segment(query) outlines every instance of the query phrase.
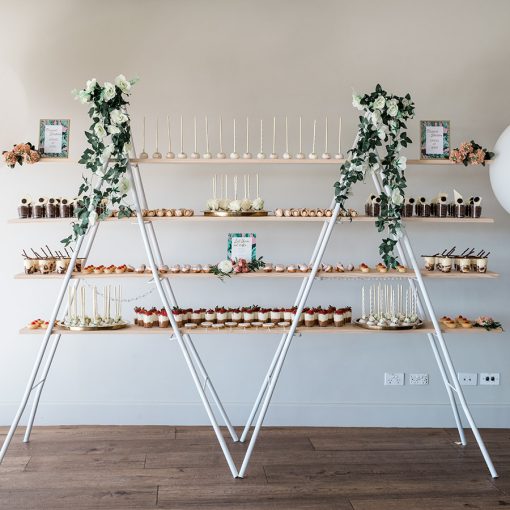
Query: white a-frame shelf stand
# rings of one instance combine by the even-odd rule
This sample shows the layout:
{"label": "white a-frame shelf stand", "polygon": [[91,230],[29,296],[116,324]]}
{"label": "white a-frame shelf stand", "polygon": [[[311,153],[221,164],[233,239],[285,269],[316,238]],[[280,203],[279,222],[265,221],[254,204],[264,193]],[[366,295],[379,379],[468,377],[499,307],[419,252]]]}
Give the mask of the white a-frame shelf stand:
{"label": "white a-frame shelf stand", "polygon": [[[169,337],[177,341],[233,477],[244,478],[275,388],[298,324],[298,318],[305,305],[319,268],[329,240],[340,213],[340,205],[332,201],[333,215],[325,220],[310,261],[312,269],[303,280],[295,302],[298,310],[288,331],[282,335],[240,439],[235,431],[189,334],[182,332],[177,326],[171,310],[178,305],[168,278],[153,277],[153,281],[168,315],[173,332]],[[459,435],[459,444],[467,445],[457,405],[458,401],[471,428],[492,477],[497,477],[497,473],[468,407],[440,327],[405,229],[397,244],[397,249],[402,262],[412,267],[417,279],[408,278],[409,284],[417,293],[419,310],[422,316],[428,316],[433,323],[434,332],[427,335],[448,395]],[[0,464],[5,455],[32,393],[34,396],[24,438],[25,443],[29,441],[39,402],[61,335],[58,329],[54,330],[58,315],[67,313],[66,305],[62,306],[66,292],[71,284],[72,270],[81,251],[81,257],[87,260],[100,223],[95,223],[85,235],[79,238],[61,287],[24,393],[19,407],[0,451]],[[143,218],[142,211],[148,206],[138,164],[135,160],[128,165],[128,176],[130,180],[133,200],[138,225],[152,274],[157,276],[159,267],[164,262],[152,222]],[[212,398],[233,442],[246,442],[254,421],[256,421],[241,467],[238,471],[207,396],[207,390]],[[375,186],[379,193],[382,187],[380,175],[372,174]],[[79,285],[79,278],[74,285]]]}

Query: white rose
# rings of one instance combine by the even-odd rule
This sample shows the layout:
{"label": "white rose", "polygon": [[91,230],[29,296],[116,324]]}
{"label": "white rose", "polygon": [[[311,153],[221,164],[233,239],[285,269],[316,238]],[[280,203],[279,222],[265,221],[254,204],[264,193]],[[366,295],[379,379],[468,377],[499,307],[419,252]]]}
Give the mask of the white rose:
{"label": "white rose", "polygon": [[359,110],[363,110],[364,108],[361,104],[361,96],[356,94],[353,94],[352,105]]}
{"label": "white rose", "polygon": [[94,127],[94,132],[98,138],[103,139],[107,134],[104,126],[103,123],[97,123]]}
{"label": "white rose", "polygon": [[124,75],[120,74],[115,79],[115,85],[124,93],[129,93],[131,86],[131,85],[130,81],[126,79]]}
{"label": "white rose", "polygon": [[377,127],[382,122],[382,118],[381,113],[379,110],[374,110],[374,112],[372,112],[371,117],[372,124]]}
{"label": "white rose", "polygon": [[391,201],[392,199],[393,204],[397,205],[401,205],[403,203],[404,199],[404,197],[401,192],[400,189],[396,188],[392,190]]}
{"label": "white rose", "polygon": [[85,91],[89,94],[93,91],[97,84],[97,81],[94,77],[92,80],[88,80],[86,83]]}
{"label": "white rose", "polygon": [[387,100],[387,104],[386,102],[388,109],[391,106],[396,106],[398,105],[398,101],[394,98]]}
{"label": "white rose", "polygon": [[119,183],[119,191],[123,194],[127,193],[129,191],[130,187],[130,182],[128,178],[126,177],[122,177]]}
{"label": "white rose", "polygon": [[386,101],[384,97],[380,95],[380,96],[377,97],[373,104],[373,107],[376,109],[382,110],[384,107],[386,103]]}
{"label": "white rose", "polygon": [[97,212],[95,211],[91,211],[89,215],[89,222],[90,226],[92,226],[96,223],[98,216]]}
{"label": "white rose", "polygon": [[407,158],[404,156],[400,156],[397,161],[397,168],[400,170],[405,170],[407,165]]}
{"label": "white rose", "polygon": [[105,101],[109,101],[113,98],[114,98],[116,94],[115,87],[113,84],[109,82],[105,82],[103,88],[103,96]]}
{"label": "white rose", "polygon": [[387,109],[388,115],[390,115],[392,117],[396,117],[398,113],[398,106],[396,105],[392,105]]}
{"label": "white rose", "polygon": [[113,124],[117,125],[125,123],[128,119],[127,115],[122,112],[121,111],[116,109],[117,110],[113,110],[110,114],[110,119]]}
{"label": "white rose", "polygon": [[75,97],[77,99],[83,104],[88,104],[86,103],[90,102],[90,95],[84,90],[80,90]]}
{"label": "white rose", "polygon": [[218,264],[218,269],[223,273],[228,274],[232,272],[233,270],[233,265],[231,261],[227,259],[222,261]]}
{"label": "white rose", "polygon": [[116,126],[115,125],[111,125],[109,126],[108,127],[108,133],[111,134],[111,135],[120,133],[120,129]]}

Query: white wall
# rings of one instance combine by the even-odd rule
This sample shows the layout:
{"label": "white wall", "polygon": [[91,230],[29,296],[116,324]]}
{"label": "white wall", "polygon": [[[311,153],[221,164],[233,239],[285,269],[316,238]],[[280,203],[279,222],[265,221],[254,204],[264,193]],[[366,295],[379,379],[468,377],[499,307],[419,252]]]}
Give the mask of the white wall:
{"label": "white wall", "polygon": [[[509,121],[509,3],[504,1],[333,1],[213,1],[44,1],[1,4],[0,59],[2,63],[0,137],[2,148],[23,140],[35,140],[39,118],[71,118],[71,159],[76,160],[84,146],[83,132],[88,124],[85,107],[72,100],[69,90],[81,86],[87,78],[111,79],[120,72],[142,78],[134,89],[131,111],[139,149],[142,116],[185,115],[264,118],[268,124],[272,115],[304,116],[308,141],[313,118],[344,116],[344,145],[354,140],[357,117],[350,100],[352,89],[369,92],[378,82],[396,94],[410,92],[416,103],[416,117],[408,129],[415,142],[406,153],[417,158],[419,119],[451,119],[453,144],[472,138],[491,148]],[[453,426],[450,410],[426,337],[341,336],[296,337],[276,392],[267,423],[321,425]],[[177,345],[161,337],[71,337],[62,340],[38,415],[38,423],[142,423],[203,424],[207,421]],[[74,196],[79,185],[81,169],[71,163],[2,170],[0,277],[3,332],[0,338],[0,424],[10,423],[38,349],[40,337],[18,336],[18,329],[33,318],[49,316],[59,283],[14,281],[11,276],[22,269],[21,249],[48,244],[55,246],[68,232],[64,225],[7,225],[22,194]],[[419,166],[408,169],[409,194],[431,196],[455,187],[466,195],[479,194],[484,198],[484,214],[496,218],[494,225],[411,225],[408,230],[419,254],[455,245],[491,250],[490,268],[503,274],[495,281],[430,281],[429,288],[439,314],[492,315],[510,327],[508,259],[510,218],[494,200],[486,168],[448,168]],[[244,420],[276,345],[276,337],[197,337],[197,346],[236,424]],[[509,335],[452,335],[447,341],[459,371],[500,371],[501,386],[465,388],[476,418],[482,426],[509,426],[510,408]],[[327,206],[338,171],[333,167],[263,166],[249,171],[261,173],[263,194],[268,206]],[[299,281],[234,281],[178,281],[174,290],[184,306],[202,306],[262,303],[275,305],[292,303]],[[153,166],[143,169],[149,199],[155,206],[192,207],[199,211],[210,194],[210,171],[203,167]],[[156,226],[168,263],[195,263],[220,260],[225,253],[227,225],[173,224]],[[319,225],[282,225],[256,225],[260,253],[269,261],[289,263],[309,258]],[[379,236],[371,224],[338,226],[325,260],[376,264]],[[145,259],[135,226],[107,224],[101,230],[90,259],[92,263],[141,263]],[[317,282],[310,303],[352,304],[359,312],[360,282]],[[429,372],[430,386],[389,388],[382,385],[384,371]],[[357,187],[351,205],[360,209],[371,188],[368,183]],[[125,284],[125,295],[136,296],[149,287],[139,282]],[[159,304],[155,294],[139,304]],[[228,167],[229,175],[244,170]],[[291,142],[296,150],[295,130]]]}

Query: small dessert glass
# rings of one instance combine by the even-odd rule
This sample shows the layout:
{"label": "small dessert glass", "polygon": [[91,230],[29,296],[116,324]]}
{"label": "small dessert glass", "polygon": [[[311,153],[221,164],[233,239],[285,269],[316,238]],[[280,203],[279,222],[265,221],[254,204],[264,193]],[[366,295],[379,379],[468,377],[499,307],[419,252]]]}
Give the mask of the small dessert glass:
{"label": "small dessert glass", "polygon": [[464,257],[459,259],[459,271],[462,273],[467,273],[471,272],[471,261],[469,257]]}
{"label": "small dessert glass", "polygon": [[60,258],[56,260],[56,273],[59,274],[64,274],[66,273],[69,266],[70,260],[71,259],[65,258]]}
{"label": "small dessert glass", "polygon": [[476,268],[477,272],[482,273],[486,273],[487,269],[487,265],[488,259],[483,257],[480,257],[476,259]]}
{"label": "small dessert glass", "polygon": [[428,271],[434,271],[436,267],[436,257],[434,256],[423,256],[423,258],[425,262],[425,269]]}
{"label": "small dessert glass", "polygon": [[39,268],[38,260],[36,259],[25,259],[24,262],[24,270],[25,274],[33,274],[37,272]]}
{"label": "small dessert glass", "polygon": [[451,272],[453,259],[450,257],[445,256],[443,257],[439,257],[439,261],[437,267],[441,272],[447,273]]}
{"label": "small dessert glass", "polygon": [[77,258],[75,264],[74,272],[82,272],[83,266],[84,266],[85,260],[84,258]]}
{"label": "small dessert glass", "polygon": [[50,260],[48,259],[38,259],[38,265],[39,273],[42,274],[48,274],[52,272]]}

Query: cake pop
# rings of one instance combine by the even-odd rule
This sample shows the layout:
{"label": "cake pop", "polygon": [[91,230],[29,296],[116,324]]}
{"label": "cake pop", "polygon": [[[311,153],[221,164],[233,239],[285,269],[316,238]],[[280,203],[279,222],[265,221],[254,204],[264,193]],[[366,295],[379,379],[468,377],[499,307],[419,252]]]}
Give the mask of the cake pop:
{"label": "cake pop", "polygon": [[216,157],[219,159],[224,159],[226,158],[226,154],[223,152],[222,133],[222,118],[220,115],[219,122],[219,138],[220,148],[220,152],[216,154]]}
{"label": "cake pop", "polygon": [[145,150],[146,134],[145,135],[146,123],[146,119],[144,115],[143,120],[143,146],[142,151],[139,155],[139,159],[146,159],[148,158],[148,154]]}
{"label": "cake pop", "polygon": [[336,155],[335,154],[335,159],[344,159],[344,156],[341,151],[341,139],[342,123],[342,119],[343,118],[339,117],[338,137],[338,151]]}
{"label": "cake pop", "polygon": [[171,143],[171,127],[170,118],[171,117],[167,116],[167,124],[168,144],[168,151],[166,155],[167,160],[168,159],[174,159],[176,155],[172,152]]}
{"label": "cake pop", "polygon": [[313,137],[312,152],[308,155],[309,159],[317,159],[318,156],[317,155],[315,151],[316,141],[316,120],[314,120],[313,129]]}
{"label": "cake pop", "polygon": [[285,152],[282,157],[284,158],[282,159],[291,159],[292,157],[290,153],[289,154],[288,141],[288,119],[286,115],[285,120],[285,144],[286,148]]}
{"label": "cake pop", "polygon": [[206,159],[211,159],[212,157],[212,155],[209,150],[209,137],[208,122],[208,118],[206,115],[205,120],[205,126],[206,146],[206,152],[203,154],[203,158]]}
{"label": "cake pop", "polygon": [[246,151],[247,152],[243,153],[243,159],[250,159],[252,158],[252,154],[249,151],[249,119],[247,116],[246,121]]}
{"label": "cake pop", "polygon": [[278,155],[275,151],[276,130],[276,117],[273,117],[273,129],[272,148],[272,152],[269,156],[270,159],[278,159]]}
{"label": "cake pop", "polygon": [[296,159],[305,159],[306,156],[305,155],[302,151],[302,118],[300,115],[299,120],[299,151],[297,155],[296,153]]}
{"label": "cake pop", "polygon": [[261,118],[260,123],[260,150],[258,154],[257,155],[257,159],[265,159],[266,157],[265,153],[263,151],[263,121]]}
{"label": "cake pop", "polygon": [[162,158],[162,154],[159,151],[159,119],[157,116],[156,123],[156,150],[153,154],[152,157],[155,159],[160,159]]}
{"label": "cake pop", "polygon": [[187,158],[187,154],[183,151],[183,118],[181,114],[180,119],[180,151],[177,156],[178,159],[185,159]]}
{"label": "cake pop", "polygon": [[328,152],[328,118],[326,115],[325,124],[325,148],[324,152],[321,156],[322,159],[331,159],[331,155]]}
{"label": "cake pop", "polygon": [[230,159],[239,159],[239,155],[236,151],[236,120],[234,117],[233,122],[233,151],[234,152],[230,153]]}
{"label": "cake pop", "polygon": [[200,158],[200,154],[197,151],[197,128],[196,115],[193,120],[194,124],[194,150],[191,155],[190,157],[193,159],[198,159]]}

